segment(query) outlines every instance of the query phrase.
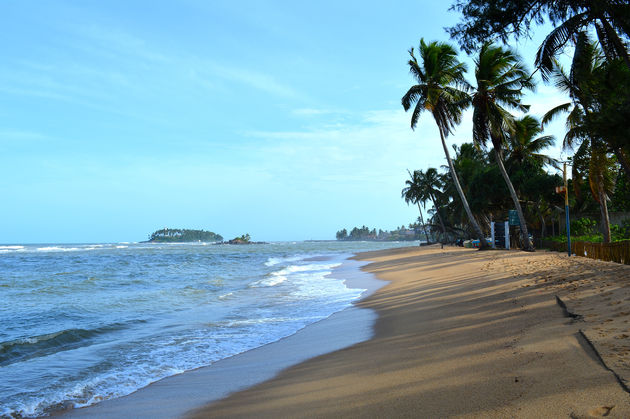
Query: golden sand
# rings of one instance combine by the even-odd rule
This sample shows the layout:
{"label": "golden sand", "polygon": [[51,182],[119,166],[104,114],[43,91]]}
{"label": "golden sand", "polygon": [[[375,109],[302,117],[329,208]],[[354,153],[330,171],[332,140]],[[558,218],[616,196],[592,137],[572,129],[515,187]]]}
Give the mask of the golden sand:
{"label": "golden sand", "polygon": [[[468,249],[431,247],[422,249],[407,248],[361,254],[360,258],[372,261],[365,269],[390,283],[358,304],[376,310],[379,316],[372,339],[339,351],[315,358],[285,370],[275,378],[193,412],[190,417],[380,417],[384,418],[399,417],[630,417],[630,397],[622,385],[630,376],[630,267],[547,252],[490,251],[482,252]],[[557,304],[556,295],[566,306],[566,312]],[[567,312],[584,317],[566,317]]]}

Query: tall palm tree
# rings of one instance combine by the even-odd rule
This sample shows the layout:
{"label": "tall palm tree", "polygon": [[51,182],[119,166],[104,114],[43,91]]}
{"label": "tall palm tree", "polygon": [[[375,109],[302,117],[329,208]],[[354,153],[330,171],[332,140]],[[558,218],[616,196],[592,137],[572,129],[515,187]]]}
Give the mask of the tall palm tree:
{"label": "tall palm tree", "polygon": [[412,203],[417,204],[419,212],[419,219],[423,227],[427,241],[430,242],[430,237],[427,231],[426,225],[424,222],[421,205],[424,206],[426,201],[424,192],[422,186],[422,178],[423,176],[422,171],[414,171],[413,175],[408,169],[409,177],[411,178],[405,181],[406,187],[402,189],[401,196],[407,204]]}
{"label": "tall palm tree", "polygon": [[401,102],[406,112],[413,106],[414,107],[411,119],[411,128],[415,129],[420,115],[424,110],[431,113],[438,128],[443,148],[449,167],[450,173],[470,222],[479,240],[481,248],[487,248],[488,244],[478,223],[471,211],[456,174],[445,139],[461,121],[461,116],[465,106],[463,101],[466,97],[464,75],[467,66],[458,60],[456,51],[451,45],[434,41],[428,44],[421,38],[419,49],[420,63],[416,57],[413,48],[409,51],[411,58],[408,62],[411,73],[418,83],[412,86],[402,98]]}
{"label": "tall palm tree", "polygon": [[497,164],[508,188],[519,218],[524,250],[529,251],[533,250],[526,223],[518,197],[504,165],[503,158],[503,147],[509,135],[514,132],[515,128],[514,118],[506,108],[507,107],[526,112],[529,108],[521,103],[523,89],[533,89],[533,84],[529,75],[519,56],[511,50],[485,43],[481,48],[475,60],[476,65],[475,74],[477,86],[471,97],[471,101],[473,109],[473,141],[477,144],[485,147],[489,139],[494,149]]}
{"label": "tall palm tree", "polygon": [[[576,42],[576,49],[573,59],[570,73],[566,74],[562,67],[556,63],[552,75],[558,88],[569,94],[573,101],[558,106],[547,112],[543,118],[543,124],[546,124],[561,113],[568,113],[567,120],[567,131],[563,144],[564,148],[570,148],[578,147],[574,157],[574,161],[583,160],[588,160],[588,179],[592,195],[600,207],[602,229],[605,243],[610,241],[610,226],[607,205],[608,197],[612,191],[614,184],[612,170],[612,162],[608,156],[604,140],[589,124],[590,117],[599,112],[601,107],[592,93],[592,84],[605,64],[603,53],[598,49],[597,44],[590,42],[586,33],[580,33]],[[579,168],[574,164],[574,179],[579,179]],[[619,157],[623,157],[623,150],[614,150]],[[623,158],[618,158],[623,165]],[[626,171],[626,175],[630,175],[630,171]]]}

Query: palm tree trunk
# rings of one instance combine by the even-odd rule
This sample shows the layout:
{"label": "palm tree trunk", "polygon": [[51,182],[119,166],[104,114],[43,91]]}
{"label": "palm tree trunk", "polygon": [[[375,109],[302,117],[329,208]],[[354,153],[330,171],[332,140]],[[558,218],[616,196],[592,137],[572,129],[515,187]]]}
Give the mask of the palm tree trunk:
{"label": "palm tree trunk", "polygon": [[523,244],[524,245],[523,250],[528,251],[534,251],[533,247],[530,240],[526,224],[520,203],[518,197],[510,179],[504,166],[501,152],[495,148],[496,161],[499,167],[501,173],[508,187],[510,194],[512,198],[519,218],[519,222],[522,236]]}
{"label": "palm tree trunk", "polygon": [[604,191],[603,184],[599,181],[598,187],[599,201],[601,217],[601,226],[603,231],[604,239],[604,243],[610,243],[611,239],[610,227],[610,223],[608,211],[607,206],[607,197]]}
{"label": "palm tree trunk", "polygon": [[440,136],[445,154],[449,167],[450,172],[454,183],[459,195],[470,222],[472,225],[476,235],[480,241],[480,248],[485,249],[489,248],[489,246],[478,223],[474,217],[462,189],[460,184],[451,159],[450,154],[443,134],[440,129]]}
{"label": "palm tree trunk", "polygon": [[430,243],[430,238],[428,234],[426,225],[424,222],[421,208],[420,203],[417,203],[420,215],[420,222],[422,223],[426,239],[427,243]]}

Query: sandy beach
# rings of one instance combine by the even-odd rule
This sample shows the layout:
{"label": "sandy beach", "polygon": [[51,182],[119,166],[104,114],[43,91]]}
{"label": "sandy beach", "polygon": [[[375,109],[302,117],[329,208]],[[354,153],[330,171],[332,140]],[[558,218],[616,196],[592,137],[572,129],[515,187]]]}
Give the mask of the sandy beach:
{"label": "sandy beach", "polygon": [[624,388],[630,376],[630,267],[548,252],[488,251],[433,246],[364,253],[357,258],[372,261],[364,269],[390,283],[358,304],[378,313],[373,339],[315,358],[284,370],[274,378],[192,412],[189,417],[558,417],[630,417],[630,396]]}

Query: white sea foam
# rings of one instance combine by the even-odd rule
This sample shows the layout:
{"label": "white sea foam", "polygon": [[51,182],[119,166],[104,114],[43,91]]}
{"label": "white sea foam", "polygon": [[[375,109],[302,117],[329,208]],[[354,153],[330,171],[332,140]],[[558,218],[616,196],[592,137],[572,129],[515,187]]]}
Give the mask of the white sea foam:
{"label": "white sea foam", "polygon": [[285,263],[297,262],[298,261],[302,260],[306,256],[300,255],[295,255],[297,256],[281,257],[270,257],[265,263],[265,265],[270,267]]}

